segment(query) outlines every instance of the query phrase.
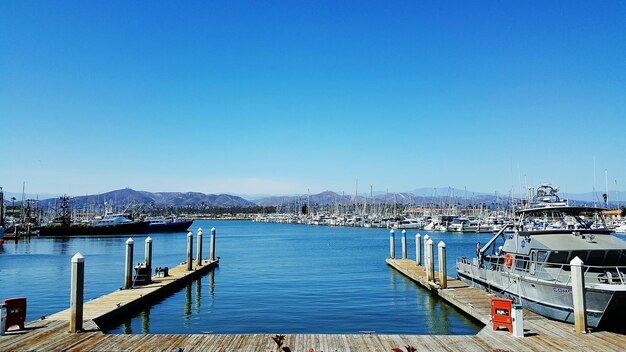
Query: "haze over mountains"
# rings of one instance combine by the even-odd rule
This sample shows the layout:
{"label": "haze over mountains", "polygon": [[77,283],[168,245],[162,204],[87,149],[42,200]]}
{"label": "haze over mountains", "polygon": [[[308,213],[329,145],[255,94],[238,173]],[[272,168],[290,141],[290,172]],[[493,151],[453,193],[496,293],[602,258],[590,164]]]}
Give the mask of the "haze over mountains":
{"label": "haze over mountains", "polygon": [[[326,191],[315,194],[310,194],[271,196],[254,199],[247,199],[243,196],[224,194],[206,194],[198,192],[157,192],[137,191],[129,188],[125,188],[96,195],[91,195],[72,197],[72,204],[79,206],[91,204],[103,204],[107,202],[114,204],[150,204],[158,207],[171,206],[179,207],[184,206],[246,207],[258,206],[293,206],[297,204],[306,204],[329,205],[336,204],[345,205],[357,203],[361,204],[365,203],[410,204],[421,205],[431,203],[446,205],[451,203],[463,205],[485,203],[495,203],[506,204],[511,195],[468,191],[451,188],[422,188],[407,192],[393,193],[381,192],[361,193],[357,196],[349,194]],[[562,198],[567,198],[573,201],[602,203],[602,192],[590,192],[580,194],[561,194]],[[626,192],[619,192],[609,191],[609,200],[611,205],[616,205],[617,201],[621,200],[620,204],[626,204]],[[50,198],[38,201],[41,207],[54,206],[59,198],[55,196]],[[11,196],[16,198],[16,204],[20,203],[22,195],[13,193],[5,192],[5,204],[10,204]],[[36,199],[36,196],[26,194],[25,199]]]}

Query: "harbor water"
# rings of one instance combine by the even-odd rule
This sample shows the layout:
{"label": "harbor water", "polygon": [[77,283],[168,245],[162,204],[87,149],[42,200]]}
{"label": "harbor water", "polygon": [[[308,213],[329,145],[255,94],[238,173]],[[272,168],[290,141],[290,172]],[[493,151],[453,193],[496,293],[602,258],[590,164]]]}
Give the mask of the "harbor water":
{"label": "harbor water", "polygon": [[[204,236],[204,258],[208,257],[208,246],[211,226],[217,228],[216,255],[222,258],[219,268],[175,293],[123,320],[108,332],[113,333],[353,333],[370,332],[384,334],[475,334],[481,326],[384,264],[389,254],[389,230],[377,229],[259,223],[247,221],[195,221],[190,230],[194,233],[194,247],[196,231],[201,226]],[[99,238],[82,237],[70,238],[23,238],[16,242],[8,240],[0,250],[0,298],[28,297],[27,320],[33,320],[66,309],[69,304],[70,258],[78,251],[85,256],[85,301],[118,290],[123,284],[124,247],[127,236]],[[186,233],[153,234],[153,267],[176,266],[186,259]],[[431,236],[436,245],[440,240],[446,241],[449,275],[455,276],[455,259],[459,256],[474,256],[477,240],[485,244],[491,234],[458,234],[419,231]],[[134,263],[142,261],[144,235],[131,236],[135,241]],[[409,258],[415,258],[415,230],[407,230]],[[396,230],[396,256],[400,255],[401,232]]]}

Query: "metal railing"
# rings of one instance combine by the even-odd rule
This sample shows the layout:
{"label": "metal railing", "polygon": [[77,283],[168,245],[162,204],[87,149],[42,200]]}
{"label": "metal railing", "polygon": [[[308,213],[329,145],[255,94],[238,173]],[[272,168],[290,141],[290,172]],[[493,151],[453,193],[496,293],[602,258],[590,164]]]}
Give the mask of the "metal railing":
{"label": "metal railing", "polygon": [[[496,262],[488,260],[497,257],[491,256],[478,263],[480,268],[523,276],[527,279],[532,279],[568,285],[571,283],[571,264],[543,262],[539,262],[513,256],[512,264],[509,266],[505,264],[504,256],[498,257]],[[626,266],[597,266],[583,265],[584,269],[584,275],[586,284],[603,284],[626,285]],[[473,266],[477,265],[470,259],[462,256],[461,258],[457,258],[457,262],[461,262]]]}

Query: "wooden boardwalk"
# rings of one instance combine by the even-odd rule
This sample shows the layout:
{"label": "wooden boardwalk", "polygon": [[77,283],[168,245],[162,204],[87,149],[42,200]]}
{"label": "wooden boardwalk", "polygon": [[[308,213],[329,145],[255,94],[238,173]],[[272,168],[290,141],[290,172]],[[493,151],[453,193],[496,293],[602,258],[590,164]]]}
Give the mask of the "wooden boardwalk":
{"label": "wooden boardwalk", "polygon": [[[475,336],[451,335],[391,335],[299,334],[286,335],[284,346],[288,346],[291,351],[308,351],[313,348],[317,351],[388,351],[410,345],[420,351],[623,351],[626,346],[626,336],[607,332],[596,332],[588,334],[575,334],[571,325],[552,321],[525,311],[525,338],[516,338],[504,331],[493,332],[489,324]],[[25,331],[9,331],[6,336],[0,336],[0,351],[181,351],[278,351],[269,334],[189,334],[155,334],[111,335],[103,333],[94,321],[107,315],[111,311],[130,304],[121,304],[123,297],[116,292],[85,304],[85,318],[84,331],[76,334],[68,333],[68,316],[66,311],[52,315],[45,319],[29,323]],[[462,311],[485,323],[489,323],[489,295],[482,291],[469,287],[449,277],[449,289],[440,290],[436,284],[424,282],[424,270],[409,260],[387,260],[388,264],[412,280],[427,288]],[[147,294],[147,290],[135,289],[137,296],[142,297]],[[172,276],[177,275],[179,268],[171,270]],[[183,275],[191,273],[180,267]],[[168,285],[163,281],[154,285]]]}

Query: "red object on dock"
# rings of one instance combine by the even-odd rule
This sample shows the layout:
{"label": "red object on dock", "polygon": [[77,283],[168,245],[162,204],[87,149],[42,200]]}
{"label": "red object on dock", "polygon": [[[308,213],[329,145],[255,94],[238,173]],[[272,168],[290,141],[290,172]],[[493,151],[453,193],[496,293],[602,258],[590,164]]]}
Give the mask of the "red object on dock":
{"label": "red object on dock", "polygon": [[18,325],[20,329],[24,329],[24,325],[26,317],[26,312],[27,302],[26,298],[10,298],[2,301],[3,304],[6,305],[7,313],[5,331],[7,331],[11,326]]}
{"label": "red object on dock", "polygon": [[513,332],[512,319],[511,312],[512,314],[512,300],[503,298],[499,298],[493,297],[491,300],[491,318],[493,326],[494,331],[500,328],[505,328],[511,333]]}

